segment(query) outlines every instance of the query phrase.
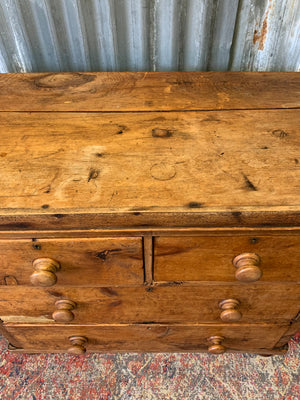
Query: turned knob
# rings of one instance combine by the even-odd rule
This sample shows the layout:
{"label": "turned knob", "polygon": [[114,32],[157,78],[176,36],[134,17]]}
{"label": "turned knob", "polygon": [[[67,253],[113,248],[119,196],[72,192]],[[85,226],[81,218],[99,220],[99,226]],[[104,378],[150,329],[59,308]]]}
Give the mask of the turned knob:
{"label": "turned knob", "polygon": [[55,304],[56,310],[52,313],[52,318],[57,322],[65,323],[70,322],[74,319],[74,315],[71,310],[75,309],[77,304],[70,300],[57,300]]}
{"label": "turned knob", "polygon": [[235,275],[236,279],[242,282],[254,282],[258,280],[262,277],[262,272],[259,267],[260,263],[260,258],[257,254],[253,253],[243,253],[233,258],[233,264],[237,269]]}
{"label": "turned knob", "polygon": [[225,337],[219,336],[212,336],[208,338],[208,340],[211,344],[208,348],[208,352],[212,353],[213,354],[221,354],[225,352],[226,352],[226,347],[221,344],[223,342],[224,338]]}
{"label": "turned knob", "polygon": [[30,276],[30,280],[33,285],[38,286],[51,286],[55,284],[57,280],[55,273],[60,269],[60,264],[56,261],[50,258],[40,258],[33,261],[33,265],[35,272]]}
{"label": "turned knob", "polygon": [[219,303],[219,308],[224,311],[222,311],[220,315],[221,320],[225,322],[236,322],[240,320],[242,316],[241,312],[237,309],[239,307],[240,303],[238,300],[234,299],[227,299],[225,300],[224,300]]}
{"label": "turned knob", "polygon": [[85,349],[84,344],[86,344],[88,340],[86,337],[80,336],[72,336],[68,338],[72,346],[68,349],[68,353],[73,354],[78,354],[76,355],[84,354],[86,351],[86,347]]}

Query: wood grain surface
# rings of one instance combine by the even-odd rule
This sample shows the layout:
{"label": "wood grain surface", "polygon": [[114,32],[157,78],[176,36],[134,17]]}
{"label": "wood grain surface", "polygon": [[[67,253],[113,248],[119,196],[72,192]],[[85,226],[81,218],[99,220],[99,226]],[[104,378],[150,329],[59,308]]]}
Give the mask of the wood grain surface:
{"label": "wood grain surface", "polygon": [[[55,325],[51,326],[39,325],[24,325],[18,326],[9,326],[5,328],[10,335],[13,345],[24,348],[20,351],[50,352],[66,352],[70,346],[69,337],[77,335],[87,337],[88,341],[86,347],[88,351],[117,352],[121,351],[166,352],[188,352],[207,351],[209,343],[206,339],[213,335],[222,335],[225,339],[223,343],[227,348],[229,352],[242,351],[261,353],[272,353],[273,348],[287,329],[286,326],[268,324],[242,326],[234,324],[229,326],[224,324],[218,325],[156,325],[149,325],[145,326],[137,325],[84,326],[78,326]],[[284,351],[277,349],[274,353],[282,354]]]}
{"label": "wood grain surface", "polygon": [[266,111],[232,111],[214,112],[105,114],[93,113],[2,113],[0,124],[0,160],[1,174],[0,179],[1,221],[2,229],[34,228],[44,222],[44,226],[84,227],[138,225],[181,225],[201,226],[207,224],[231,225],[271,224],[284,226],[299,223],[300,170],[299,165],[299,112],[295,110],[270,110]]}
{"label": "wood grain surface", "polygon": [[57,274],[57,284],[62,285],[91,286],[116,285],[142,285],[144,280],[142,238],[70,238],[48,239],[0,240],[0,286],[13,284],[20,285],[31,285],[30,276],[34,272],[33,261],[40,258],[51,258],[60,263],[61,267]]}
{"label": "wood grain surface", "polygon": [[254,284],[250,285],[238,284],[209,284],[194,286],[182,286],[178,283],[168,286],[138,287],[66,287],[58,286],[47,288],[28,288],[19,286],[1,287],[0,318],[6,323],[53,323],[52,314],[56,309],[55,304],[57,300],[68,299],[76,303],[76,308],[72,311],[75,319],[70,323],[81,324],[144,323],[221,323],[219,302],[226,299],[237,299],[240,303],[239,309],[242,314],[241,323],[289,323],[299,311],[300,293],[300,285],[294,284]]}
{"label": "wood grain surface", "polygon": [[278,236],[248,235],[250,236],[188,237],[156,237],[154,243],[154,281],[236,281],[235,275],[236,269],[232,262],[235,257],[242,253],[254,253],[258,254],[261,260],[260,267],[263,274],[261,281],[289,281],[300,282],[299,264],[300,256],[300,236]]}
{"label": "wood grain surface", "polygon": [[146,72],[104,72],[94,73],[54,73],[0,74],[0,111],[156,111],[184,110],[197,109],[205,110],[218,109],[245,109],[294,108],[300,106],[300,81],[299,74],[291,72],[287,73],[279,72]]}

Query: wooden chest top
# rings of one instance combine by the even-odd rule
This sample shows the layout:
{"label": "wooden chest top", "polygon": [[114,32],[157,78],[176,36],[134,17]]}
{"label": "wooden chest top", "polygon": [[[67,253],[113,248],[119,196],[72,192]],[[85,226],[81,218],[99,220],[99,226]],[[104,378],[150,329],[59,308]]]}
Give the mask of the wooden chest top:
{"label": "wooden chest top", "polygon": [[300,79],[298,73],[246,73],[195,73],[125,73],[7,74],[0,76],[0,230],[74,228],[164,226],[258,226],[297,226],[300,222],[300,113]]}

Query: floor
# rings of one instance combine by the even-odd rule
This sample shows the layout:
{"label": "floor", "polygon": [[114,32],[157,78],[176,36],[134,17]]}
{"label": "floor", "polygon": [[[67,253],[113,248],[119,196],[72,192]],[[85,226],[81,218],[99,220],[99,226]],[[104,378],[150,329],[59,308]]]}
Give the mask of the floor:
{"label": "floor", "polygon": [[165,400],[208,400],[248,400],[300,400],[300,333],[289,343],[290,349],[285,356],[264,357],[244,354],[226,354],[219,356],[204,354],[153,354],[149,353],[139,354],[90,354],[82,356],[73,356],[64,354],[28,355],[12,354],[6,351],[7,344],[4,338],[0,338],[0,400],[45,400],[87,400],[91,399],[108,400],[112,399]]}

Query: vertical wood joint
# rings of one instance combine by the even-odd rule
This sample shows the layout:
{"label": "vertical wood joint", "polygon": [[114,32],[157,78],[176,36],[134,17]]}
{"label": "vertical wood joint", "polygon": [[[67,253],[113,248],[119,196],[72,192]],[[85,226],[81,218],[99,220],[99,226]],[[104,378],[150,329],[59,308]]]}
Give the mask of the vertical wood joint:
{"label": "vertical wood joint", "polygon": [[145,286],[146,285],[151,285],[153,282],[153,239],[152,235],[145,235],[143,238],[144,261]]}

